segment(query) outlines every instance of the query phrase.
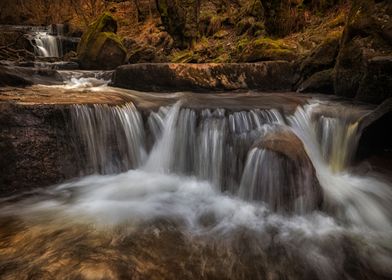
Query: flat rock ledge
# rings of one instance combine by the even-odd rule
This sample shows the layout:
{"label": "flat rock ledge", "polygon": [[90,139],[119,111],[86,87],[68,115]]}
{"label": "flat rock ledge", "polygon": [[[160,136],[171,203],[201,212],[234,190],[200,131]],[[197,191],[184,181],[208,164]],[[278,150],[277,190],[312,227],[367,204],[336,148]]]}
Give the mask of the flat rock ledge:
{"label": "flat rock ledge", "polygon": [[163,91],[173,92],[184,91],[209,92],[214,91],[235,91],[246,90],[269,91],[290,91],[295,79],[295,75],[293,67],[291,63],[286,61],[267,61],[269,62],[251,63],[239,63],[217,64],[213,63],[201,64],[148,63],[142,64],[124,65],[117,68],[113,75],[112,86],[142,91],[156,92]]}

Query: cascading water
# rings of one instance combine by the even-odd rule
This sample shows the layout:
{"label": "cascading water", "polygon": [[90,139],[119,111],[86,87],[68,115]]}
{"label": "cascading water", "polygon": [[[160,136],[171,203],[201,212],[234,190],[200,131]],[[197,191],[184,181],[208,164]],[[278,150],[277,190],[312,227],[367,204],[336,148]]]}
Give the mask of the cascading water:
{"label": "cascading water", "polygon": [[[69,275],[59,268],[63,262],[72,265],[74,275],[86,275],[86,267],[95,266],[87,271],[100,271],[110,279],[122,279],[131,277],[127,273],[143,273],[148,278],[158,274],[157,279],[348,279],[386,279],[392,276],[391,206],[392,198],[390,184],[375,178],[351,174],[348,169],[357,139],[355,118],[326,117],[321,114],[319,102],[315,101],[303,107],[299,107],[293,115],[286,115],[276,110],[254,110],[234,112],[223,109],[200,109],[184,108],[180,102],[143,116],[132,103],[121,106],[93,105],[76,105],[71,108],[73,141],[77,148],[84,174],[95,174],[53,187],[44,193],[14,200],[5,200],[0,215],[17,217],[34,228],[31,234],[25,234],[23,229],[15,229],[19,237],[14,242],[25,250],[28,260],[60,277]],[[281,154],[261,148],[256,144],[272,132],[293,132],[300,140],[311,164],[301,162],[289,163]],[[62,252],[62,256],[50,257],[54,253],[37,255],[28,245],[37,239],[43,241],[54,237],[53,246]],[[91,255],[80,257],[69,252],[73,246],[80,246]],[[31,267],[18,264],[26,275],[31,275]],[[94,229],[102,229],[105,234],[98,236]],[[302,171],[293,176],[293,169]],[[316,188],[314,176],[320,184]],[[93,229],[81,225],[92,225]]]}
{"label": "cascading water", "polygon": [[56,26],[56,33],[53,29],[53,25],[46,28],[36,28],[32,34],[30,40],[34,48],[35,54],[39,56],[46,57],[62,57],[63,55],[62,45],[63,29],[63,25],[59,24],[54,26]]}

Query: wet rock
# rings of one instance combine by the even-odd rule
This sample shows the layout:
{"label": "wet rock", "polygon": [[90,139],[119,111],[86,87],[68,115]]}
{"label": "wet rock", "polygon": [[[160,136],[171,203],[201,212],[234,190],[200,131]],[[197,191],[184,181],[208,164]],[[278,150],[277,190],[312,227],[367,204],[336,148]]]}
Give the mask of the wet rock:
{"label": "wet rock", "polygon": [[83,35],[77,49],[78,57],[82,69],[112,69],[124,63],[126,59],[127,53],[120,39],[116,34],[117,30],[117,23],[109,13],[105,13],[93,23]]}
{"label": "wet rock", "polygon": [[310,77],[300,84],[297,91],[303,93],[318,93],[333,94],[334,90],[333,83],[333,69],[329,69],[327,70],[321,71],[314,74],[310,76]]}
{"label": "wet rock", "polygon": [[0,66],[0,86],[13,86],[20,87],[28,86],[34,84],[43,84],[47,85],[60,84],[63,82],[61,75],[57,71],[49,69],[32,68],[18,67]]}
{"label": "wet rock", "polygon": [[290,63],[282,61],[276,61],[274,62],[252,63],[212,64],[173,64],[175,63],[124,65],[119,67],[115,70],[112,81],[113,86],[144,91],[216,91],[247,90],[251,89],[269,91],[286,91],[290,90],[293,83],[294,74]]}
{"label": "wet rock", "polygon": [[[388,62],[385,58],[382,62],[375,57],[384,57],[392,55],[392,45],[388,34],[392,15],[392,2],[387,0],[382,1],[366,0],[355,0],[353,2],[348,21],[344,31],[342,42],[334,72],[334,88],[337,95],[348,97],[358,97],[358,99],[376,103],[380,102],[386,98],[385,93],[388,89],[384,90],[386,80],[388,88],[390,86],[390,81],[383,73],[382,69],[389,68]],[[371,90],[367,88],[367,83],[371,84]]]}
{"label": "wet rock", "polygon": [[[274,169],[266,176],[272,176],[277,173],[279,174],[279,181],[275,182],[272,177],[268,184],[280,189],[280,191],[273,192],[262,198],[269,203],[272,208],[278,211],[291,211],[295,210],[304,211],[309,211],[320,208],[323,200],[322,190],[317,178],[316,172],[311,161],[306,152],[303,144],[299,138],[292,132],[288,130],[280,129],[282,130],[273,131],[262,137],[252,148],[262,149],[273,153],[269,153],[271,163]],[[271,162],[274,161],[275,165]]]}
{"label": "wet rock", "polygon": [[19,86],[23,87],[25,86],[29,86],[33,84],[33,82],[24,77],[15,71],[8,67],[0,66],[0,86]]}
{"label": "wet rock", "polygon": [[61,106],[59,107],[42,105],[30,106],[23,106],[6,103],[0,103],[0,166],[1,170],[0,181],[0,196],[4,196],[54,184],[77,175],[78,174],[75,165],[76,160],[70,156],[72,155],[69,139],[66,133],[66,124]]}

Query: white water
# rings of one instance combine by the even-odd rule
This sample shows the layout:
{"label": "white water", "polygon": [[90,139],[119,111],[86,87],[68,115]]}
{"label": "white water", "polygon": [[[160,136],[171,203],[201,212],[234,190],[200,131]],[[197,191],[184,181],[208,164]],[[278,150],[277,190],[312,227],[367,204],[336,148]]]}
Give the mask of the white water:
{"label": "white water", "polygon": [[[337,216],[348,221],[357,226],[390,233],[392,229],[392,214],[391,210],[392,204],[392,189],[389,183],[370,177],[364,177],[352,174],[345,170],[336,172],[335,163],[328,164],[323,155],[323,147],[317,140],[315,123],[311,121],[312,112],[318,105],[314,103],[298,109],[293,116],[289,118],[291,126],[298,137],[302,140],[316,170],[318,179],[323,189],[325,197],[327,203],[326,207],[336,212]],[[346,127],[344,140],[342,142],[342,131],[331,130],[328,137],[336,139],[342,145],[333,147],[335,149],[330,154],[340,153],[344,155],[351,155],[356,148],[356,141],[355,136],[352,131],[352,127],[357,127],[353,124],[348,126],[343,123]],[[339,168],[338,170],[342,168],[342,161],[347,162],[340,155],[337,159]]]}

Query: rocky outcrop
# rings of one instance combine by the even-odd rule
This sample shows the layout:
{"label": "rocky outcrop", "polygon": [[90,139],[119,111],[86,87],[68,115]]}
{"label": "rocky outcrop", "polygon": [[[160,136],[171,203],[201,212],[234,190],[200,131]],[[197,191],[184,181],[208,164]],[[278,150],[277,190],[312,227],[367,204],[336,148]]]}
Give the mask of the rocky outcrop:
{"label": "rocky outcrop", "polygon": [[357,152],[356,156],[357,160],[361,160],[370,156],[371,155],[381,155],[389,153],[392,151],[392,134],[390,133],[392,129],[392,98],[388,98],[374,110],[360,119],[358,123],[358,129],[360,136],[358,144]]}
{"label": "rocky outcrop", "polygon": [[[282,129],[267,133],[267,134],[254,144],[253,148],[261,149],[274,153],[270,155],[271,166],[275,161],[277,169],[271,172],[280,172],[279,181],[280,186],[276,186],[281,191],[270,195],[269,202],[273,207],[282,207],[286,210],[291,211],[296,209],[302,211],[308,211],[320,208],[323,200],[322,191],[321,187],[318,181],[314,167],[306,152],[302,142],[294,133],[288,130]],[[273,185],[274,181],[269,183]]]}
{"label": "rocky outcrop", "polygon": [[359,88],[356,97],[359,100],[367,102],[376,103],[380,103],[384,100],[388,98],[392,97],[392,56],[386,56],[382,57],[375,57],[368,60],[367,66],[363,77],[359,85]]}
{"label": "rocky outcrop", "polygon": [[334,89],[333,86],[333,69],[327,69],[329,70],[324,70],[316,73],[312,75],[299,85],[297,91],[303,93],[316,93],[333,94]]}
{"label": "rocky outcrop", "polygon": [[180,48],[185,48],[189,46],[195,38],[196,39],[199,35],[199,22],[200,4],[200,0],[157,0],[157,8],[159,12],[161,19],[162,23],[165,27],[167,31],[173,38],[176,46]]}
{"label": "rocky outcrop", "polygon": [[104,13],[103,15],[90,25],[88,29],[83,35],[77,49],[78,57],[82,69],[112,69],[124,63],[126,59],[127,53],[120,39],[116,34],[117,30],[117,23],[113,17],[108,13]]}
{"label": "rocky outcrop", "polygon": [[392,85],[390,77],[391,59],[385,57],[392,56],[392,44],[391,40],[392,20],[392,2],[388,0],[381,1],[369,0],[354,0],[344,32],[341,46],[334,71],[334,83],[335,93],[341,96],[355,98],[365,101],[374,103],[378,103],[386,98],[391,96],[392,90]]}
{"label": "rocky outcrop", "polygon": [[71,150],[70,140],[67,132],[65,119],[66,113],[61,106],[51,106],[47,105],[33,106],[26,106],[16,105],[9,103],[0,103],[0,167],[1,171],[0,182],[0,196],[3,196],[30,190],[54,184],[78,175],[78,171],[75,163],[76,161]]}
{"label": "rocky outcrop", "polygon": [[290,90],[293,83],[294,75],[293,70],[290,63],[282,61],[277,61],[273,62],[253,63],[242,64],[240,63],[226,64],[149,64],[125,65],[117,68],[114,73],[112,81],[113,86],[144,91],[196,91],[200,92],[215,91],[250,90],[271,91],[286,91]]}
{"label": "rocky outcrop", "polygon": [[57,71],[49,69],[31,68],[3,66],[0,65],[0,86],[14,86],[18,87],[29,86],[33,84],[44,84],[46,85],[61,84],[63,80],[59,73]]}
{"label": "rocky outcrop", "polygon": [[334,34],[330,37],[326,39],[307,56],[303,61],[300,66],[300,72],[303,77],[307,78],[317,72],[325,70],[334,67],[337,55],[339,51],[340,33],[338,34]]}

